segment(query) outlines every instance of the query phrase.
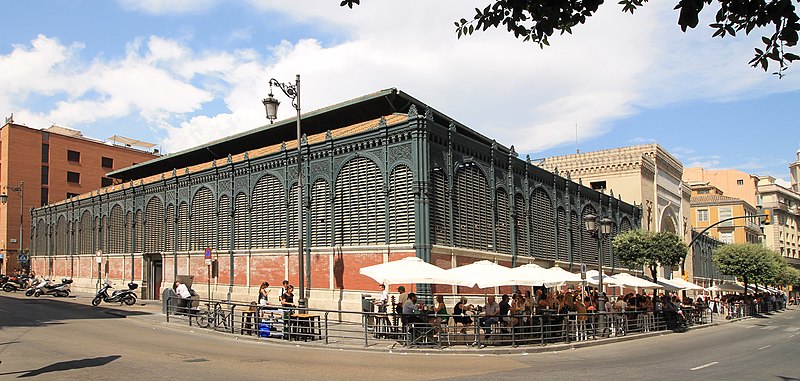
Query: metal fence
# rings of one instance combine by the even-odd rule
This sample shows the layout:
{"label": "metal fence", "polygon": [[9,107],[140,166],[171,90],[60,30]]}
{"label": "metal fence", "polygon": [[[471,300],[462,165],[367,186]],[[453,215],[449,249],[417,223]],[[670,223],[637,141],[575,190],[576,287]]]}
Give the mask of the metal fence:
{"label": "metal fence", "polygon": [[706,309],[687,308],[677,312],[624,311],[618,312],[553,314],[548,313],[493,317],[474,315],[428,315],[424,312],[418,315],[404,315],[392,312],[366,312],[268,306],[194,298],[188,305],[181,298],[168,298],[165,313],[168,322],[180,322],[229,334],[254,336],[268,340],[300,340],[331,344],[371,347],[376,346],[438,347],[469,346],[480,348],[488,346],[523,346],[590,341],[667,330],[679,330],[689,326],[710,323],[713,315]]}

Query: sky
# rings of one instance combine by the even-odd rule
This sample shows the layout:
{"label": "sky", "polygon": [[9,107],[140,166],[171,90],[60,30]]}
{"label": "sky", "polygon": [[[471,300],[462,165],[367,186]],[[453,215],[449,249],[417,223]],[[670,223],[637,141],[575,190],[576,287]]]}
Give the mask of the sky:
{"label": "sky", "polygon": [[[301,74],[302,111],[310,111],[386,88],[397,88],[504,145],[514,145],[517,152],[537,158],[657,142],[688,167],[699,166],[708,169],[738,169],[752,174],[773,176],[786,185],[789,178],[788,165],[797,159],[800,137],[796,115],[800,98],[800,62],[792,65],[783,80],[747,65],[764,32],[755,29],[752,35],[711,39],[713,8],[702,16],[699,29],[680,32],[673,1],[649,2],[633,15],[623,14],[617,2],[606,2],[587,23],[574,28],[572,35],[554,36],[546,49],[516,39],[504,30],[492,30],[457,39],[453,22],[489,4],[492,0],[365,0],[353,9],[339,7],[340,0],[106,0],[28,0],[0,2],[5,24],[0,39],[0,115],[33,128],[45,128],[54,124],[81,130],[85,136],[103,140],[115,134],[156,143],[164,153],[172,153],[267,124],[261,99],[266,96],[270,77],[288,83]],[[278,118],[290,118],[294,112],[286,98]]]}

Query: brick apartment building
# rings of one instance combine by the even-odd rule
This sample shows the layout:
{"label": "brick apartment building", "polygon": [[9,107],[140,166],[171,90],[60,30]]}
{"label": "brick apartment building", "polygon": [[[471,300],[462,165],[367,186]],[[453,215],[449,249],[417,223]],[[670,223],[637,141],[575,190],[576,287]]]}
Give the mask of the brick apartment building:
{"label": "brick apartment building", "polygon": [[155,158],[157,154],[125,145],[118,145],[84,137],[80,131],[56,126],[43,129],[31,128],[8,121],[0,130],[0,195],[0,236],[0,273],[8,273],[25,266],[24,255],[22,265],[18,260],[18,252],[30,252],[30,209],[79,195],[111,184],[113,179],[106,177],[106,173]]}

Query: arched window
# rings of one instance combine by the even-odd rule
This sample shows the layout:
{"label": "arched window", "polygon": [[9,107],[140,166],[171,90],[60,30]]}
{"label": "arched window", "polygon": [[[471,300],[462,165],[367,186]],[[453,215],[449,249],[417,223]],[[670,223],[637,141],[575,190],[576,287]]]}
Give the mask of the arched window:
{"label": "arched window", "polygon": [[206,187],[203,187],[197,191],[192,199],[191,208],[191,241],[190,250],[201,250],[215,246],[216,238],[216,229],[218,221],[216,221],[216,208],[213,195],[210,189]]}
{"label": "arched window", "polygon": [[164,207],[162,201],[157,197],[151,197],[146,206],[146,216],[145,227],[146,233],[144,251],[152,253],[164,251],[165,227],[165,222]]}
{"label": "arched window", "polygon": [[448,196],[447,185],[447,178],[444,170],[438,167],[431,170],[431,180],[432,196],[430,199],[430,208],[432,228],[432,244],[451,246],[450,237],[450,225]]}
{"label": "arched window", "polygon": [[126,252],[124,245],[124,224],[123,211],[121,206],[117,204],[112,207],[110,215],[110,226],[108,226],[109,234],[109,253],[122,253]]}
{"label": "arched window", "polygon": [[464,163],[457,168],[454,176],[453,223],[455,241],[454,246],[482,250],[487,250],[492,242],[492,214],[490,190],[485,176],[474,163]]}
{"label": "arched window", "polygon": [[410,168],[405,165],[394,167],[389,179],[389,211],[390,243],[414,243],[414,197],[412,193],[412,173]]}
{"label": "arched window", "polygon": [[331,230],[330,228],[331,208],[328,183],[324,180],[320,179],[315,181],[311,189],[311,235],[312,239],[311,246],[323,247],[327,246],[331,246]]}
{"label": "arched window", "polygon": [[286,247],[287,221],[287,202],[283,187],[277,177],[267,174],[259,179],[254,188],[252,198],[252,214],[251,239],[253,248],[273,248]]}
{"label": "arched window", "polygon": [[383,186],[384,180],[377,165],[369,159],[360,157],[349,160],[342,168],[336,177],[335,188],[335,209],[336,243],[344,245],[364,245],[385,243],[385,202]]}
{"label": "arched window", "polygon": [[249,230],[249,214],[247,196],[243,193],[238,193],[235,199],[234,222],[234,249],[240,250],[248,248],[248,237],[250,237]]}
{"label": "arched window", "polygon": [[530,229],[532,233],[532,239],[533,253],[534,257],[539,259],[556,260],[557,255],[555,241],[555,233],[556,227],[553,210],[553,204],[547,192],[541,188],[537,188],[533,191],[531,206],[531,213],[532,219],[530,225]]}
{"label": "arched window", "polygon": [[496,235],[497,251],[501,253],[510,254],[511,252],[511,245],[510,228],[511,220],[508,196],[508,192],[501,188],[496,189],[496,202],[497,208],[495,220],[496,222]]}

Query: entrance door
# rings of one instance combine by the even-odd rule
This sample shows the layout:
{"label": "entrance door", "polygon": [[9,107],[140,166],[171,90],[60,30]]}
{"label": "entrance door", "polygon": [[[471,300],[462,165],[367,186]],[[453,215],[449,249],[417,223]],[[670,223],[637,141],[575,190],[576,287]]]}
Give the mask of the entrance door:
{"label": "entrance door", "polygon": [[161,254],[144,254],[145,262],[145,268],[147,271],[145,278],[146,283],[143,287],[143,295],[146,299],[155,300],[160,299],[160,290],[162,285],[163,273],[163,267]]}

